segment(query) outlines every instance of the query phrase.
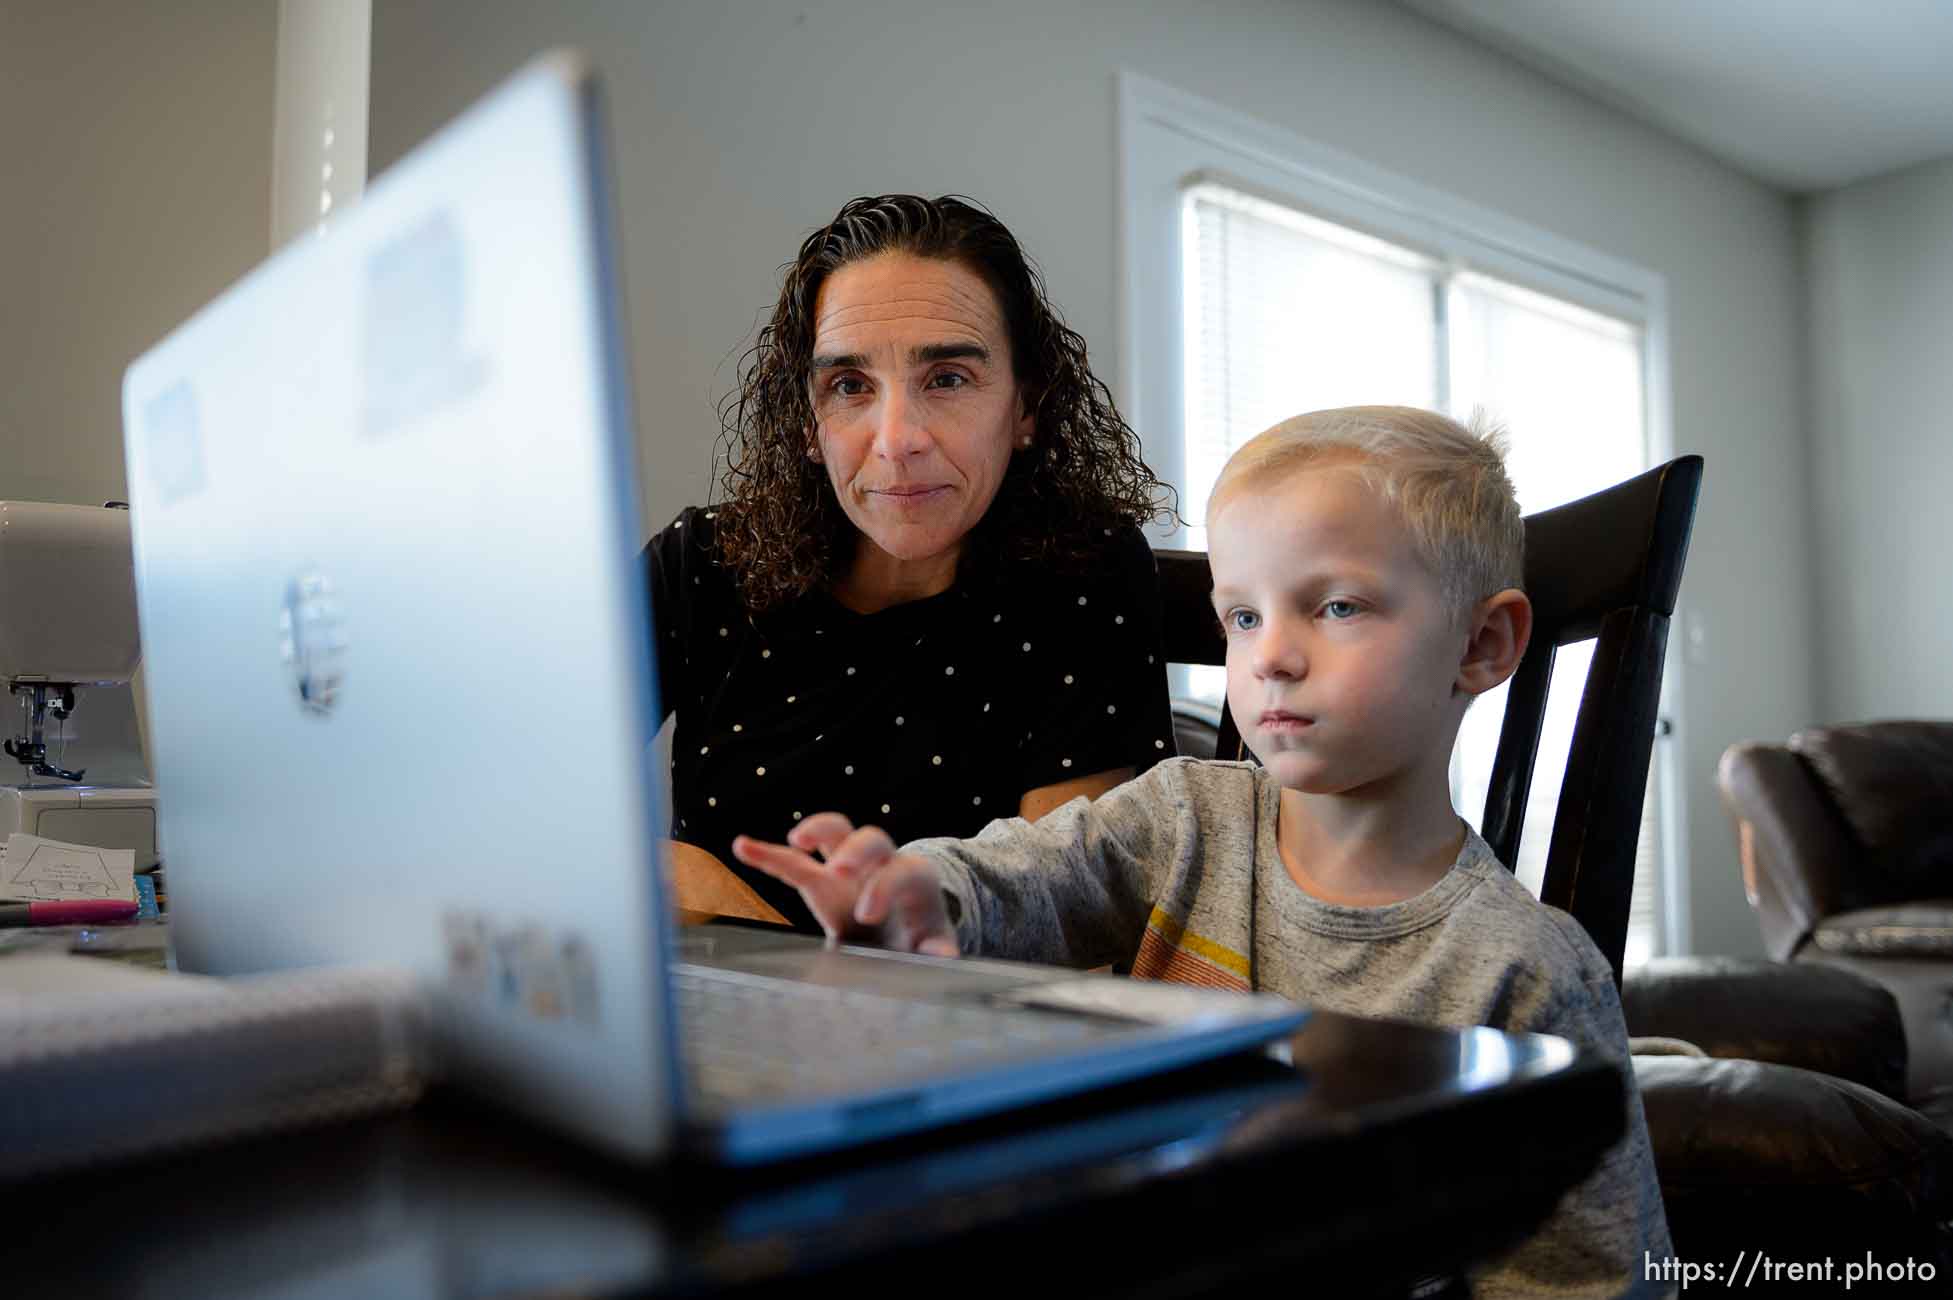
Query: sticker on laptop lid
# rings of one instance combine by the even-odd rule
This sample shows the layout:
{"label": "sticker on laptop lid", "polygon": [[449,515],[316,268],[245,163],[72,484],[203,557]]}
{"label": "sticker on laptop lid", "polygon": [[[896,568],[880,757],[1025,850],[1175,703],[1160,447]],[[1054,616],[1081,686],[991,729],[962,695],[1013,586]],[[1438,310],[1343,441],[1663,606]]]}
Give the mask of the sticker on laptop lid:
{"label": "sticker on laptop lid", "polygon": [[450,213],[439,212],[377,249],[366,262],[363,288],[361,370],[365,390],[360,413],[360,431],[365,438],[383,438],[473,394],[481,385],[488,369],[483,358],[467,354],[463,337],[467,316],[466,260],[463,242]]}
{"label": "sticker on laptop lid", "polygon": [[166,506],[200,491],[205,483],[199,410],[195,392],[187,380],[180,380],[144,404],[142,418],[145,471],[157,503]]}
{"label": "sticker on laptop lid", "polygon": [[446,960],[446,982],[450,990],[477,1004],[542,1020],[596,1026],[601,1020],[596,966],[592,950],[584,936],[574,932],[557,933],[535,924],[499,924],[479,912],[451,908],[442,917],[442,934]]}
{"label": "sticker on laptop lid", "polygon": [[278,616],[279,651],[301,708],[308,716],[323,717],[332,711],[344,683],[348,640],[340,598],[331,580],[315,570],[306,570],[288,582]]}

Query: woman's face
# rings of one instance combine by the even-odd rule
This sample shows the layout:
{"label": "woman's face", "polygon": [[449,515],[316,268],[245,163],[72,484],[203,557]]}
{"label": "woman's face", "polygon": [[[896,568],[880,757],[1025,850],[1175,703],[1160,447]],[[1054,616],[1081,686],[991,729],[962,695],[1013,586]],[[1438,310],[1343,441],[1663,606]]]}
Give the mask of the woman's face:
{"label": "woman's face", "polygon": [[816,297],[810,380],[815,427],[809,455],[825,466],[840,505],[863,539],[852,570],[857,575],[885,575],[910,596],[948,587],[965,537],[984,515],[999,490],[1012,454],[1028,445],[1035,427],[1016,379],[1001,305],[981,277],[959,263],[890,252],[841,267],[828,276]]}

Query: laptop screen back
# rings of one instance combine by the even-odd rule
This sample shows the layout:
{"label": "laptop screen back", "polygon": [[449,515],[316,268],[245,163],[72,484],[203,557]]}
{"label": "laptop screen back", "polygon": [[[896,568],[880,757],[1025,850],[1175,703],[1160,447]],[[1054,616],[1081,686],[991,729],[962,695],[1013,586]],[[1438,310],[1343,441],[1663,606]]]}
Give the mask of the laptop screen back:
{"label": "laptop screen back", "polygon": [[438,992],[446,1048],[457,1071],[511,1101],[640,1156],[663,1150],[675,1121],[672,1038],[660,942],[669,939],[654,845],[663,831],[649,748],[657,725],[627,386],[594,85],[578,62],[558,55],[533,65],[393,167],[327,235],[297,239],[130,367],[123,398],[141,621],[175,959],[183,969],[228,974],[321,963],[389,963],[414,969]]}

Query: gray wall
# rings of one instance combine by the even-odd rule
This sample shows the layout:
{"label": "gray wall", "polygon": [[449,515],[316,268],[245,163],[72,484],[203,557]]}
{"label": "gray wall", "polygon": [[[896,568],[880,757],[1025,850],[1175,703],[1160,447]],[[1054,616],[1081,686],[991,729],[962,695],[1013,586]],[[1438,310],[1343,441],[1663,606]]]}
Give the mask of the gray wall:
{"label": "gray wall", "polygon": [[1953,644],[1953,580],[1946,565],[1953,548],[1953,238],[1953,158],[1855,185],[1805,202],[1802,233],[1809,294],[1808,369],[1816,584],[1810,624],[1818,653],[1817,720],[1836,722],[1888,717],[1953,717],[1953,679],[1947,664]]}
{"label": "gray wall", "polygon": [[126,364],[267,253],[276,6],[271,0],[176,0],[165,6],[104,0],[0,0],[0,415],[0,498],[93,504],[124,496],[120,386]]}

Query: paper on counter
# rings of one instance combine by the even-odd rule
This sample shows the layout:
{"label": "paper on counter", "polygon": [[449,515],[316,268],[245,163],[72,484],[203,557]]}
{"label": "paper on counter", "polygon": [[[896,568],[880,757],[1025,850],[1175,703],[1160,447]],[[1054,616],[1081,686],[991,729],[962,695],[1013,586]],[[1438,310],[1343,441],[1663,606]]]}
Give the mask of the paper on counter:
{"label": "paper on counter", "polygon": [[112,849],[63,842],[25,833],[13,833],[0,853],[0,901],[71,901],[83,899],[136,899],[133,849]]}

